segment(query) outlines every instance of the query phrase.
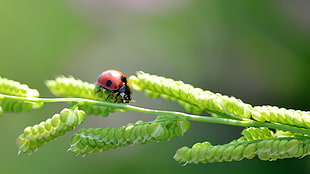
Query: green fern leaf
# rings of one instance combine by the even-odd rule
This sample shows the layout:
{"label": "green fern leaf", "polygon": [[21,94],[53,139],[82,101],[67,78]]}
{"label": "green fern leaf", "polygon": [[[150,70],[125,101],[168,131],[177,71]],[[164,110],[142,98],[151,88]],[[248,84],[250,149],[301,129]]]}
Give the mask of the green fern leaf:
{"label": "green fern leaf", "polygon": [[[0,77],[0,94],[12,95],[22,97],[39,97],[39,93],[36,89],[32,89],[27,86],[27,85],[19,83],[19,82]],[[2,112],[13,112],[28,111],[32,109],[39,108],[44,104],[41,102],[34,102],[20,101],[9,99],[5,99],[4,97],[0,98],[0,104]]]}
{"label": "green fern leaf", "polygon": [[113,128],[82,129],[76,134],[72,137],[71,146],[69,150],[77,154],[82,154],[82,155],[100,151],[107,150],[113,148],[121,147],[133,144],[143,144],[156,141],[160,141],[166,139],[170,139],[176,136],[182,136],[185,132],[189,130],[190,126],[188,121],[176,118],[159,116],[157,119],[152,122],[146,122],[139,121],[134,124],[129,124],[126,126],[117,127]]}
{"label": "green fern leaf", "polygon": [[192,146],[192,148],[185,147],[179,148],[174,157],[175,160],[186,164],[189,163],[207,163],[229,161],[239,161],[243,159],[253,159],[256,155],[259,159],[273,161],[278,159],[291,158],[298,158],[303,157],[310,154],[310,140],[305,138],[275,138],[271,139],[264,139],[232,143],[222,145],[212,146],[209,142],[199,143]]}
{"label": "green fern leaf", "polygon": [[17,145],[19,148],[19,154],[22,153],[30,153],[36,150],[46,142],[56,138],[56,137],[60,136],[73,129],[78,125],[84,122],[86,117],[84,111],[78,110],[77,108],[73,109],[69,109],[65,108],[59,113],[61,114],[56,114],[51,118],[47,119],[47,120],[33,126],[29,126],[25,128],[23,133],[17,138]]}
{"label": "green fern leaf", "polygon": [[139,91],[145,90],[147,95],[151,97],[158,98],[159,96],[176,101],[181,105],[189,112],[191,112],[195,114],[199,114],[203,111],[211,112],[212,113],[221,115],[225,117],[235,117],[250,118],[252,106],[244,103],[239,99],[232,97],[225,96],[218,93],[213,93],[210,91],[206,91],[199,88],[196,88],[188,84],[186,84],[181,81],[175,81],[171,79],[146,73],[139,71],[141,72],[137,72],[137,76],[133,76],[129,77],[129,81],[132,85],[133,88]]}
{"label": "green fern leaf", "polygon": [[30,89],[27,85],[19,83],[19,82],[0,77],[0,93],[5,94],[18,96],[29,97],[37,97],[39,96],[39,92],[35,89]]}
{"label": "green fern leaf", "polygon": [[176,101],[184,107],[187,111],[198,114],[204,111],[210,112],[213,117],[230,118],[240,120],[241,118],[252,119],[262,122],[280,123],[286,125],[309,129],[310,127],[310,111],[302,111],[280,108],[273,106],[258,106],[252,107],[251,105],[244,103],[239,99],[203,90],[184,83],[180,81],[175,81],[172,79],[149,74],[142,72],[138,72],[136,76],[131,76],[129,80],[135,90],[144,90],[148,96],[158,98],[159,96]]}
{"label": "green fern leaf", "polygon": [[308,111],[302,111],[289,109],[274,107],[276,106],[257,106],[253,108],[252,113],[252,117],[256,120],[262,122],[280,123],[303,128],[310,128],[310,112]]}

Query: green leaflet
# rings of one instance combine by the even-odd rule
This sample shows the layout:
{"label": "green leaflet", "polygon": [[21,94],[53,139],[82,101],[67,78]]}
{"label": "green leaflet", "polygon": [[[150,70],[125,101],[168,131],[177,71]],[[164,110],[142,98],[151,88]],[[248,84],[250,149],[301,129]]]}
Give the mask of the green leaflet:
{"label": "green leaflet", "polygon": [[[72,97],[90,99],[100,101],[104,101],[109,93],[111,92],[107,91],[100,91],[96,93],[97,89],[96,85],[76,79],[72,77],[67,77],[61,76],[59,77],[58,77],[54,80],[50,80],[46,81],[46,84],[49,89],[54,95],[64,97]],[[87,103],[81,104],[79,102],[79,108],[85,110],[85,112],[89,115],[97,115],[108,116],[110,112],[122,111],[124,110],[119,110],[102,106],[86,104]],[[114,97],[110,97],[107,102],[114,102]],[[74,105],[77,103],[72,103],[70,104]],[[120,99],[119,102],[121,102]]]}
{"label": "green leaflet", "polygon": [[32,109],[40,108],[43,104],[44,103],[36,102],[32,102],[20,101],[5,99],[1,100],[0,99],[0,104],[3,109],[4,112],[13,112],[30,111]]}
{"label": "green leaflet", "polygon": [[207,142],[202,143],[198,143],[192,146],[192,148],[184,147],[178,149],[174,157],[175,160],[186,164],[189,163],[207,163],[229,161],[239,161],[245,158],[247,159],[251,159],[258,155],[258,159],[273,161],[278,159],[303,157],[310,154],[310,140],[305,138],[275,138],[271,139],[267,139],[257,140],[242,142],[231,143],[223,145],[214,146]]}
{"label": "green leaflet", "polygon": [[310,128],[310,112],[288,109],[280,108],[273,106],[257,106],[253,108],[252,113],[252,117],[256,120],[262,122],[272,122],[279,123],[306,128]]}
{"label": "green leaflet", "polygon": [[35,89],[30,89],[27,85],[19,83],[19,82],[0,77],[0,91],[2,94],[6,94],[18,96],[29,97],[39,97],[39,92]]}
{"label": "green leaflet", "polygon": [[102,100],[101,96],[96,95],[95,90],[95,85],[81,80],[76,79],[73,77],[69,77],[59,76],[54,80],[50,80],[46,81],[46,84],[49,89],[54,95],[64,97],[75,97],[91,99],[96,100]]}
{"label": "green leaflet", "polygon": [[[39,97],[39,92],[35,89],[30,89],[27,85],[19,83],[19,82],[0,77],[0,94],[12,95],[16,96],[25,97]],[[0,98],[0,105],[2,109],[0,110],[3,112],[13,112],[28,111],[32,109],[39,108],[44,104],[40,102],[33,102],[19,101],[8,99],[6,99]]]}
{"label": "green leaflet", "polygon": [[174,157],[176,161],[186,163],[207,163],[229,161],[239,161],[245,158],[250,160],[256,156],[262,160],[273,160],[296,157],[302,157],[310,154],[310,140],[305,137],[280,137],[284,135],[283,134],[279,137],[267,128],[255,128],[253,127],[242,130],[242,137],[227,144],[214,146],[210,142],[197,143],[192,146],[192,148],[185,147],[179,148]]}
{"label": "green leaflet", "polygon": [[250,118],[252,106],[244,103],[239,99],[232,97],[225,96],[218,93],[214,93],[194,87],[181,81],[175,81],[171,79],[146,73],[139,71],[141,72],[137,72],[137,76],[133,76],[129,77],[129,82],[133,85],[131,86],[138,91],[145,90],[146,94],[150,97],[158,98],[159,96],[176,101],[183,106],[186,110],[195,114],[199,114],[203,111],[211,112],[211,113],[220,115],[228,118],[232,117],[236,118],[240,117],[245,118]]}
{"label": "green leaflet", "polygon": [[230,118],[240,120],[240,118],[253,119],[260,122],[280,123],[286,125],[295,126],[308,129],[310,128],[310,112],[306,111],[302,111],[280,108],[273,106],[258,106],[252,107],[251,105],[244,103],[239,99],[203,90],[184,83],[180,81],[175,81],[171,79],[142,72],[138,72],[136,76],[131,76],[129,80],[135,90],[144,90],[147,96],[157,98],[160,96],[176,101],[184,107],[187,111],[198,114],[204,111],[210,112],[213,117],[219,117]]}
{"label": "green leaflet", "polygon": [[144,144],[149,142],[160,141],[166,139],[170,139],[176,136],[182,136],[185,132],[189,130],[191,124],[187,121],[171,117],[166,117],[160,116],[152,122],[146,122],[139,121],[134,124],[129,124],[125,126],[110,128],[98,128],[82,129],[72,137],[71,144],[69,150],[77,154],[87,154],[91,153],[129,145],[134,144]]}
{"label": "green leaflet", "polygon": [[17,138],[17,145],[19,149],[19,154],[22,153],[31,153],[31,152],[36,150],[46,142],[47,142],[60,136],[73,129],[78,125],[84,122],[86,118],[84,111],[78,110],[77,108],[73,109],[69,109],[65,108],[59,113],[61,114],[56,114],[51,118],[47,119],[47,120],[33,126],[29,126],[25,128],[23,133]]}

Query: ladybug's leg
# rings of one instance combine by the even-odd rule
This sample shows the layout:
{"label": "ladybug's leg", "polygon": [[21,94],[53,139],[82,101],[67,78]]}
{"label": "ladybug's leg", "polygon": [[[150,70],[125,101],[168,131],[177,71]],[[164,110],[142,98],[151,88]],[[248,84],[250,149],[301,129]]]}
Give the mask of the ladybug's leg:
{"label": "ladybug's leg", "polygon": [[[100,92],[104,89],[106,89],[104,87],[100,86],[98,86],[96,92],[95,90],[96,93]],[[108,95],[105,100],[109,100],[108,99],[114,91],[111,91]]]}
{"label": "ladybug's leg", "polygon": [[118,96],[120,96],[120,93],[118,91],[115,96],[115,99],[114,103],[118,102],[117,101]]}
{"label": "ladybug's leg", "polygon": [[108,99],[111,95],[113,92],[114,91],[111,91],[106,98],[107,101]]}
{"label": "ladybug's leg", "polygon": [[102,91],[103,87],[101,86],[97,86],[97,90],[95,92],[97,93],[101,91]]}

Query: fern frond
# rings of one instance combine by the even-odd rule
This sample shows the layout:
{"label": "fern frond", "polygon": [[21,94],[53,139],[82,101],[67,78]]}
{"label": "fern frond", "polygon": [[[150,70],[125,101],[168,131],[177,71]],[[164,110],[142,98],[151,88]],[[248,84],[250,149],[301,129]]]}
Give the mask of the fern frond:
{"label": "fern frond", "polygon": [[40,108],[43,104],[44,103],[36,102],[18,101],[14,100],[6,99],[1,100],[0,98],[0,106],[2,106],[4,112],[13,112],[30,111],[32,109]]}
{"label": "fern frond", "polygon": [[[106,99],[110,92],[101,90],[99,92],[95,92],[98,90],[95,84],[93,84],[80,80],[76,79],[72,77],[67,77],[61,76],[59,77],[58,77],[54,80],[50,80],[46,81],[46,84],[49,89],[54,95],[62,97],[72,97],[90,99],[100,101],[102,101]],[[79,103],[79,108],[85,110],[85,112],[89,115],[94,114],[92,115],[97,115],[108,116],[110,112],[122,111],[124,110],[119,110],[111,108],[103,107],[105,106],[92,105],[84,103],[83,104]],[[113,96],[108,99],[108,102],[114,102]],[[71,105],[74,105],[78,103],[76,103],[71,103]]]}
{"label": "fern frond", "polygon": [[76,109],[78,108],[73,109],[69,109],[65,108],[59,113],[61,114],[56,114],[51,118],[47,119],[47,120],[33,126],[29,126],[25,128],[23,133],[17,138],[17,145],[19,149],[19,154],[22,153],[31,153],[31,152],[36,150],[44,144],[44,143],[56,138],[75,128],[78,125],[84,122],[86,118],[84,111],[80,110]]}
{"label": "fern frond", "polygon": [[247,141],[243,142],[229,143],[229,144],[213,146],[209,142],[199,143],[192,146],[192,148],[185,147],[179,148],[174,157],[175,160],[186,164],[189,163],[207,163],[229,161],[239,161],[245,158],[250,160],[256,156],[262,160],[267,160],[271,161],[279,159],[298,157],[303,157],[310,154],[310,140],[305,138],[275,138],[271,139],[266,139]]}
{"label": "fern frond", "polygon": [[164,117],[160,116],[152,122],[145,122],[139,121],[134,124],[129,124],[125,126],[110,128],[82,129],[76,134],[72,137],[71,146],[69,150],[77,154],[87,154],[91,153],[129,145],[134,144],[144,144],[149,142],[160,141],[166,139],[170,139],[176,136],[182,136],[185,132],[189,130],[190,124],[188,121],[170,117]]}
{"label": "fern frond", "polygon": [[258,106],[252,107],[251,105],[244,103],[239,99],[204,90],[192,86],[179,81],[175,81],[171,79],[142,72],[138,72],[136,76],[131,76],[129,80],[135,90],[144,90],[146,94],[151,97],[158,98],[159,96],[176,101],[184,107],[188,111],[197,114],[207,110],[213,117],[230,118],[239,120],[242,118],[251,118],[260,122],[278,123],[296,127],[310,129],[310,112],[306,111],[302,111],[280,108],[273,106]]}
{"label": "fern frond", "polygon": [[252,111],[252,115],[253,119],[254,119],[261,122],[265,122],[278,123],[305,128],[310,128],[310,112],[281,108],[279,108],[275,106],[255,106]]}
{"label": "fern frond", "polygon": [[[12,95],[22,97],[39,97],[39,93],[36,89],[32,89],[27,86],[27,85],[19,83],[19,82],[5,78],[0,77],[0,94]],[[32,109],[39,108],[44,104],[40,102],[36,102],[18,101],[9,99],[1,98],[0,99],[0,106],[2,107],[2,111],[5,112],[13,112],[28,111]]]}
{"label": "fern frond", "polygon": [[50,80],[46,81],[46,84],[48,88],[54,95],[64,97],[74,97],[91,99],[96,100],[102,100],[102,98],[95,94],[95,84],[91,84],[78,79],[76,79],[73,77],[68,77],[60,76],[56,78],[54,79],[56,80]]}
{"label": "fern frond", "polygon": [[203,111],[212,112],[210,113],[223,115],[226,117],[235,117],[250,118],[252,106],[244,103],[239,99],[232,97],[225,96],[218,93],[213,93],[210,91],[203,90],[184,83],[181,81],[175,81],[171,79],[146,73],[139,71],[141,72],[137,72],[137,76],[133,76],[129,77],[129,81],[132,85],[133,88],[139,91],[145,90],[145,93],[150,97],[158,98],[159,96],[176,101],[181,105],[189,112],[191,112],[195,114],[199,114]]}
{"label": "fern frond", "polygon": [[250,127],[242,131],[242,137],[227,144],[214,146],[210,142],[197,143],[192,146],[192,148],[184,147],[180,148],[176,153],[174,157],[176,161],[187,163],[207,163],[229,161],[239,161],[245,158],[250,160],[256,156],[262,160],[270,160],[270,161],[279,159],[297,157],[302,157],[310,154],[310,141],[308,138],[301,136],[295,138],[293,134],[289,137],[281,137],[285,134],[275,134],[267,128],[258,128]]}
{"label": "fern frond", "polygon": [[8,80],[10,79],[0,77],[0,93],[5,94],[18,96],[27,97],[39,97],[39,92],[35,89],[31,89],[27,86],[29,85],[22,84],[18,82],[13,80]]}

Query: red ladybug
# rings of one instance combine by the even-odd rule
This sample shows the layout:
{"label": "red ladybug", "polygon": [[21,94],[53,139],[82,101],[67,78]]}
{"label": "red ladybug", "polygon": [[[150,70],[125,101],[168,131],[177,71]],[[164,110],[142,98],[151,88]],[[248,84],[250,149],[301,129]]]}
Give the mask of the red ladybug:
{"label": "red ladybug", "polygon": [[132,98],[131,97],[131,91],[128,85],[126,76],[121,72],[117,70],[111,69],[110,69],[102,72],[98,77],[96,81],[96,85],[100,88],[96,91],[98,92],[103,89],[105,89],[111,91],[111,92],[107,97],[106,99],[108,99],[112,93],[116,93],[115,100],[114,102],[116,102],[119,95],[120,97],[121,95],[123,103],[129,103]]}

